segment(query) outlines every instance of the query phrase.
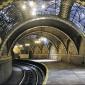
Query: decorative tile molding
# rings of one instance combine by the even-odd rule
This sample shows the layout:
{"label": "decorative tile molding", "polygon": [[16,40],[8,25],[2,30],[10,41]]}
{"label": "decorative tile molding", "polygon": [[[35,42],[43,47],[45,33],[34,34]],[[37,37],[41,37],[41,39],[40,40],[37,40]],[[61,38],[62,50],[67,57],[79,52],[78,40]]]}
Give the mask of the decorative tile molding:
{"label": "decorative tile molding", "polygon": [[2,0],[4,1],[0,2],[0,9],[1,9],[13,2],[15,0]]}
{"label": "decorative tile molding", "polygon": [[67,19],[69,14],[69,10],[74,2],[74,0],[62,0],[61,9],[61,17]]}
{"label": "decorative tile molding", "polygon": [[83,6],[85,6],[85,0],[77,0],[76,2],[82,5]]}

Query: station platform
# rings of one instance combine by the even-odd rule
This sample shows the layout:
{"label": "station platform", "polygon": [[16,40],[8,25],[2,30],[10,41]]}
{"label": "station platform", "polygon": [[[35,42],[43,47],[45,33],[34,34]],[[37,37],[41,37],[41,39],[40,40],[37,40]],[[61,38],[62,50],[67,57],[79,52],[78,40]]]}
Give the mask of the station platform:
{"label": "station platform", "polygon": [[82,67],[69,64],[62,63],[52,62],[43,62],[43,64],[45,64],[48,70],[48,74],[47,78],[48,76],[47,80],[47,84],[45,85],[85,85],[85,67]]}

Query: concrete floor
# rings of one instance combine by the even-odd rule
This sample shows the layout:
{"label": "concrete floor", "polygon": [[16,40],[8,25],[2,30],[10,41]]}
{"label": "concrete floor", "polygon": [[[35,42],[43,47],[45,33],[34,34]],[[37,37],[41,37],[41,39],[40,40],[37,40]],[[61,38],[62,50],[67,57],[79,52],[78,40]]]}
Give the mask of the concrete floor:
{"label": "concrete floor", "polygon": [[45,64],[45,62],[43,63],[47,66],[48,70],[48,74],[47,85],[85,85],[85,68],[83,67],[76,66],[68,64],[63,63],[51,62],[46,62]]}

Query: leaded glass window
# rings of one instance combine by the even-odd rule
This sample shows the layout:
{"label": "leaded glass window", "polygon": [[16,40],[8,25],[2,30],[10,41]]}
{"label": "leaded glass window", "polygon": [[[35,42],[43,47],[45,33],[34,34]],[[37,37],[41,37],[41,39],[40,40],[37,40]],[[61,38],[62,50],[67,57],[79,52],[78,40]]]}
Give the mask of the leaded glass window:
{"label": "leaded glass window", "polygon": [[40,15],[58,15],[60,11],[60,8],[61,0],[36,0],[37,6],[37,14]]}
{"label": "leaded glass window", "polygon": [[85,7],[80,5],[81,4],[75,3],[74,4],[72,7],[70,16],[70,20],[75,24],[79,27],[77,28],[80,28],[81,31],[85,33]]}
{"label": "leaded glass window", "polygon": [[6,7],[0,11],[0,36],[2,36],[2,37],[6,34],[7,34],[8,31],[13,28],[13,27],[19,20],[19,15],[20,15],[17,9],[16,10],[16,6],[13,4],[11,5],[10,5]]}

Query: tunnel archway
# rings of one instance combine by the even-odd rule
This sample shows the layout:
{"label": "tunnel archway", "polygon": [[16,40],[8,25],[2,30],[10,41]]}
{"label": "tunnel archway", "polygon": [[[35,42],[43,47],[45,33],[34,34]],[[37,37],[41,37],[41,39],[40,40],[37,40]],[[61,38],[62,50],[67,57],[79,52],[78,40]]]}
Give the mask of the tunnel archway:
{"label": "tunnel archway", "polygon": [[[39,18],[26,21],[26,22],[21,24],[21,25],[17,27],[11,32],[2,45],[2,49],[1,47],[2,51],[4,47],[8,40],[9,42],[9,39],[11,43],[19,34],[20,34],[25,30],[33,27],[40,26],[49,26],[54,27],[62,31],[70,37],[74,42],[78,50],[79,50],[80,41],[79,43],[78,39],[81,39],[81,35],[75,28],[75,27],[70,24],[69,23],[64,21],[64,20],[57,18],[56,19],[52,17],[53,18],[44,17],[43,18]],[[72,35],[71,33],[72,31]]]}
{"label": "tunnel archway", "polygon": [[[48,49],[49,49],[49,55],[51,59],[56,59],[58,56],[58,60],[61,60],[61,62],[71,63],[73,64],[84,65],[85,63],[85,47],[84,49],[85,41],[85,36],[80,32],[83,31],[84,31],[84,19],[83,19],[85,14],[81,12],[83,7],[85,3],[80,0],[76,1],[72,0],[56,0],[59,2],[57,2],[54,0],[54,2],[51,0],[53,8],[52,11],[53,9],[55,13],[50,15],[48,15],[48,11],[50,12],[51,8],[50,10],[45,10],[47,14],[45,15],[44,11],[39,15],[35,16],[32,16],[32,9],[36,7],[30,7],[27,2],[26,2],[27,0],[25,2],[21,1],[17,3],[16,4],[16,0],[7,0],[7,3],[4,2],[6,1],[0,1],[4,3],[1,4],[1,22],[0,24],[2,24],[1,27],[1,34],[0,39],[1,37],[0,50],[1,61],[0,68],[1,76],[0,81],[1,79],[0,84],[6,80],[12,75],[13,69],[12,59],[14,62],[12,55],[10,55],[10,53],[13,49],[13,46],[17,44],[15,43],[19,41],[18,40],[22,38],[23,39],[27,36],[33,35],[34,34],[38,36],[41,36],[41,32],[42,32],[42,36],[47,38],[48,39],[52,42],[49,48],[46,47],[42,47],[42,52],[43,54],[47,53],[48,55]],[[33,50],[35,53],[35,54],[39,54],[39,51],[41,52],[40,49],[36,47],[35,51],[31,46],[31,50],[30,54]],[[77,16],[78,10],[74,10],[75,6],[76,3],[78,5],[77,9],[81,9],[79,11],[79,18],[78,16]],[[74,23],[74,22],[78,21],[80,25],[79,29],[77,29],[77,23]],[[51,4],[49,0],[48,1],[50,4],[48,4],[46,1],[47,5],[52,5]],[[38,7],[40,9],[41,7],[45,2]],[[52,64],[52,65],[55,69],[57,67]],[[58,14],[56,13],[57,11],[57,6],[58,8]],[[48,16],[49,17],[42,17],[42,15],[41,14],[44,16]],[[9,5],[14,5],[14,8]],[[12,8],[12,11],[8,8]],[[7,11],[2,9],[6,9],[7,7]],[[54,58],[52,54],[56,54],[54,56]],[[72,16],[74,18],[71,20]],[[76,20],[76,17],[77,19],[80,18],[78,19],[80,20]],[[37,28],[39,29],[37,31],[36,27]],[[42,28],[38,28],[39,26]],[[67,80],[70,78],[66,77],[69,78],[65,80]],[[44,27],[48,26],[47,27],[47,28]],[[76,26],[73,25],[75,24]],[[80,31],[78,30],[81,29]],[[57,73],[59,74],[58,71]],[[19,79],[18,76],[17,78]],[[24,10],[23,8],[24,6]],[[30,9],[28,8],[32,8]],[[47,54],[46,56],[48,56]],[[61,69],[59,70],[61,71]],[[59,73],[61,74],[61,72]],[[11,3],[12,2],[14,3]],[[6,7],[3,7],[4,6]],[[83,23],[80,23],[81,22]],[[20,50],[19,51],[20,53]],[[65,72],[65,69],[64,70]]]}
{"label": "tunnel archway", "polygon": [[[10,36],[7,36],[6,40],[3,42],[1,50],[2,50],[3,53],[4,49],[5,46],[5,49],[7,45],[8,46],[8,50],[7,48],[8,51],[10,47],[15,39],[17,39],[17,38],[20,34],[23,35],[24,35],[24,31],[25,33],[28,32],[27,29],[28,31],[29,29],[29,33],[37,31],[44,31],[50,33],[54,35],[58,38],[60,39],[60,40],[64,45],[67,51],[69,46],[69,44],[67,44],[67,40],[73,41],[72,42],[76,48],[78,53],[79,53],[79,49],[81,38],[82,37],[80,32],[77,30],[76,31],[76,27],[72,25],[72,24],[65,21],[61,19],[52,17],[42,17],[44,18],[40,18],[29,20],[23,23],[19,26],[14,29],[9,35]],[[60,56],[65,59],[66,58],[68,57],[65,57],[69,55],[68,54],[66,55],[61,55],[63,56],[59,55]],[[37,27],[38,29],[38,30],[36,29]],[[44,28],[47,27],[49,28]]]}
{"label": "tunnel archway", "polygon": [[[18,39],[23,37],[24,36],[34,34],[39,34],[39,36],[44,36],[48,38],[48,36],[50,40],[51,38],[51,41],[55,41],[53,43],[57,42],[58,41],[59,41],[63,43],[66,49],[66,47],[65,40],[69,38],[68,36],[67,36],[62,32],[58,30],[55,30],[57,29],[52,27],[46,26],[39,26],[37,27],[36,27],[29,29],[25,31],[17,37],[13,43],[15,43]],[[62,36],[59,35],[63,34],[62,35]],[[58,39],[57,40],[57,41],[54,40]],[[50,38],[50,36],[51,36],[51,37]],[[59,43],[60,42],[58,42],[58,43]]]}
{"label": "tunnel archway", "polygon": [[[59,39],[54,35],[50,33],[42,31],[37,31],[29,33],[26,34],[25,32],[24,36],[19,36],[18,39],[16,39],[14,43],[13,42],[12,46],[10,50],[14,49],[13,48],[13,47],[18,40],[25,40],[23,41],[27,40],[31,40],[24,37],[29,37],[30,35],[30,37],[34,35],[37,35],[41,37],[45,37],[51,41],[53,47],[54,45],[56,49],[55,51],[58,51],[58,48],[59,44],[62,44],[65,50],[66,51],[66,49],[62,41]],[[35,40],[34,38],[33,42]],[[49,47],[48,49],[50,49]],[[39,51],[38,53],[40,53]],[[26,32],[27,32],[27,31],[26,30]],[[20,37],[21,37],[21,38],[20,39]],[[31,43],[30,42],[30,44],[31,44]],[[42,49],[42,51],[43,51],[43,50]],[[67,53],[68,52],[66,52],[66,53]],[[49,54],[48,53],[48,55],[49,55]],[[56,54],[56,56],[57,56],[57,55]]]}

